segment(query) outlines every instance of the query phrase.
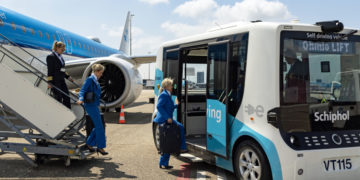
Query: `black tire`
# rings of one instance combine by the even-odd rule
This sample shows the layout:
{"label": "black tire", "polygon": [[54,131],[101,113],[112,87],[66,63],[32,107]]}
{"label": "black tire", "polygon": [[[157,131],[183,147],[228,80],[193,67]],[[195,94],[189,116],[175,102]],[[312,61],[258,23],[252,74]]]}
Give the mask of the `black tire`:
{"label": "black tire", "polygon": [[[260,180],[270,180],[272,179],[271,170],[267,159],[264,152],[263,151],[259,146],[259,145],[254,142],[250,140],[246,140],[246,141],[241,142],[237,147],[234,159],[233,158],[234,162],[233,164],[235,165],[234,171],[238,179],[246,180],[250,179],[253,175],[253,179]],[[241,161],[242,163],[239,162]]]}
{"label": "black tire", "polygon": [[159,153],[160,151],[160,140],[159,125],[156,123],[154,123],[153,130],[153,134],[154,142],[155,146]]}

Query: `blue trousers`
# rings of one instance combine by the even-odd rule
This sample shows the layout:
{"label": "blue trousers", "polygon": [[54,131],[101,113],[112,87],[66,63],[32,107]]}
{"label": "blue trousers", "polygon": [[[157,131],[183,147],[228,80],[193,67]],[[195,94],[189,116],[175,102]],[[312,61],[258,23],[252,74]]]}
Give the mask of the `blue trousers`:
{"label": "blue trousers", "polygon": [[86,144],[92,146],[97,146],[98,149],[101,149],[106,147],[106,143],[105,132],[102,122],[100,112],[98,107],[96,106],[86,106],[85,104],[85,108],[91,119],[94,125],[94,127],[91,132],[87,140]]}
{"label": "blue trousers", "polygon": [[[181,150],[185,150],[187,149],[185,141],[185,135],[184,126],[182,124],[175,120],[172,121],[172,122],[177,124],[180,130],[181,148],[180,146]],[[170,154],[168,153],[162,153],[161,157],[160,158],[160,165],[167,166],[168,166],[170,158]]]}

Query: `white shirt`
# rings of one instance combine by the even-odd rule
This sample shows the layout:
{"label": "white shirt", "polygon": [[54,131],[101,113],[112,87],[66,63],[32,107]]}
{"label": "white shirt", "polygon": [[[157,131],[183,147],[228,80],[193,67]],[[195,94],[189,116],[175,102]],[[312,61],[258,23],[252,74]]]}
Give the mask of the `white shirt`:
{"label": "white shirt", "polygon": [[53,51],[54,53],[58,58],[63,66],[64,66],[64,60],[61,55],[60,56],[57,52]]}
{"label": "white shirt", "polygon": [[165,90],[171,97],[171,93],[167,90],[165,88]]}
{"label": "white shirt", "polygon": [[91,73],[91,75],[95,77],[96,81],[98,81],[98,80],[94,73]]}

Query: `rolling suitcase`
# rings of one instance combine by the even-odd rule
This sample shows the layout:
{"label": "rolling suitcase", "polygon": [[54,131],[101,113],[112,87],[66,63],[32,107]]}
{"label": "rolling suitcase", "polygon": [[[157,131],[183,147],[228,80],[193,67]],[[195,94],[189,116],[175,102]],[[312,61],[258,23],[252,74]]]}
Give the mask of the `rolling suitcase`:
{"label": "rolling suitcase", "polygon": [[166,153],[179,154],[180,152],[180,147],[181,143],[180,136],[180,130],[176,123],[170,123],[172,124],[167,123],[164,123],[159,126],[160,138],[160,152],[162,153]]}

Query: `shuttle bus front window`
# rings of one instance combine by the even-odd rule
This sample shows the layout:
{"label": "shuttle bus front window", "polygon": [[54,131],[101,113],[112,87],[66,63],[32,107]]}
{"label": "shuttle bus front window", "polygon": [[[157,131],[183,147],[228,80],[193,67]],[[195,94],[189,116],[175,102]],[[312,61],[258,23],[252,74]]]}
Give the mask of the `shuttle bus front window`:
{"label": "shuttle bus front window", "polygon": [[280,87],[281,91],[280,124],[280,128],[286,137],[299,133],[308,132],[332,132],[348,130],[360,130],[360,113],[358,112],[360,99],[360,37],[354,36],[350,36],[344,39],[333,40],[339,37],[332,34],[327,34],[304,32],[282,32],[281,51],[281,60],[280,64],[283,70],[280,75],[281,79]]}

